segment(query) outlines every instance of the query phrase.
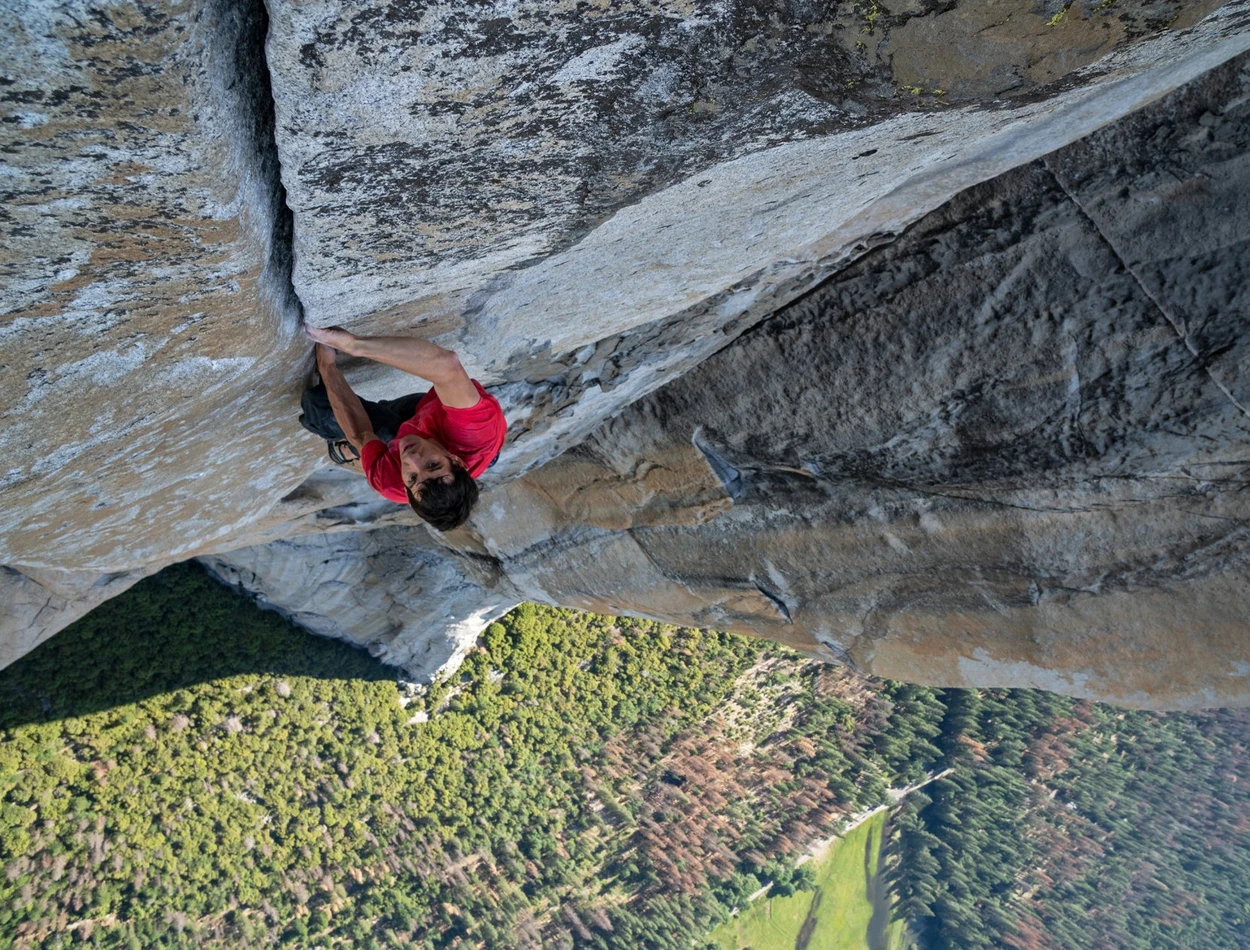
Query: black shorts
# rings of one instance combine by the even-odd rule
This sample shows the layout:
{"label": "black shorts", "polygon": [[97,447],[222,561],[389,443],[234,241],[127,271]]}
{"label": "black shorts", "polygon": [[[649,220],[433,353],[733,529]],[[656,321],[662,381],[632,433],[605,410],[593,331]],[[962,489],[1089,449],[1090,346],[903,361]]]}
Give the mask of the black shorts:
{"label": "black shorts", "polygon": [[[415,415],[417,405],[426,392],[410,394],[396,399],[380,401],[361,400],[374,432],[383,442],[389,442],[396,438],[400,426]],[[342,441],[346,437],[334,416],[324,384],[320,384],[313,388],[306,390],[301,399],[301,414],[298,421],[308,431],[328,441]]]}

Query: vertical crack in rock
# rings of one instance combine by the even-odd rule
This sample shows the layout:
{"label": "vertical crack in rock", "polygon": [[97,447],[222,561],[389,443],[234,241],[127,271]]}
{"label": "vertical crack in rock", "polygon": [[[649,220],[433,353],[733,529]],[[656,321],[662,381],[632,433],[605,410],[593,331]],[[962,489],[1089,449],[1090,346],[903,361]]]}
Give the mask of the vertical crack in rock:
{"label": "vertical crack in rock", "polygon": [[281,167],[276,138],[276,108],[266,50],[270,16],[263,0],[238,4],[222,3],[223,16],[235,15],[243,19],[236,30],[223,30],[220,35],[222,60],[225,64],[223,98],[227,108],[240,118],[240,162],[245,174],[253,173],[259,194],[256,206],[264,211],[265,220],[252,224],[268,251],[261,282],[272,297],[273,311],[287,325],[280,328],[288,333],[295,333],[302,322],[303,307],[293,282],[294,258],[294,218],[281,177]]}

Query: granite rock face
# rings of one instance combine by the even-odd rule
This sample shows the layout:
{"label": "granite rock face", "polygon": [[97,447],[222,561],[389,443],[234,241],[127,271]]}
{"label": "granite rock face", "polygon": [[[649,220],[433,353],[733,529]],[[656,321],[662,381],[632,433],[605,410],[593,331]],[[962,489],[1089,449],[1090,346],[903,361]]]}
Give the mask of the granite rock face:
{"label": "granite rock face", "polygon": [[[1250,4],[1130,0],[1110,5],[886,2],[872,5],[434,4],[198,1],[188,4],[69,3],[5,10],[1,96],[6,182],[0,300],[1,592],[18,608],[1,634],[7,662],[140,575],[188,555],[319,633],[352,639],[420,677],[457,660],[486,621],[524,598],[758,632],[882,674],[950,683],[1026,683],[1152,706],[1247,701],[1237,485],[1246,443],[1244,248],[1244,61],[1220,67],[1250,46]],[[511,437],[471,529],[440,537],[324,461],[322,444],[299,430],[293,409],[309,363],[299,320],[371,333],[419,331],[453,347],[507,407]],[[347,367],[364,395],[393,396],[413,383],[378,366]]]}
{"label": "granite rock face", "polygon": [[522,598],[491,561],[451,555],[421,527],[396,527],[390,531],[324,533],[235,551],[227,555],[202,557],[201,562],[222,581],[258,595],[260,604],[277,607],[314,633],[365,645],[382,660],[420,673],[457,665],[486,624],[510,610]]}
{"label": "granite rock face", "polygon": [[[490,549],[529,596],[601,610],[631,609],[678,622],[756,631],[895,678],[950,684],[1033,685],[1136,705],[1212,705],[1250,702],[1250,537],[1248,384],[1250,291],[1250,61],[1242,59],[1105,131],[961,195],[676,381],[633,405],[588,442],[617,471],[659,460],[680,446],[703,453],[734,503],[730,512],[696,526],[596,526],[578,513],[553,531],[550,515],[525,539],[515,540],[534,505],[515,482],[476,524]],[[555,495],[566,481],[585,481],[561,458],[523,479]],[[707,491],[693,486],[671,492],[681,498]]]}
{"label": "granite rock face", "polygon": [[[725,164],[787,145],[867,128],[899,115],[929,115],[929,132],[959,150],[999,132],[1004,124],[949,109],[955,105],[1063,98],[1038,92],[1065,78],[1075,87],[1138,71],[1152,61],[1174,63],[1182,49],[1172,42],[1219,3],[1126,2],[1089,9],[1054,2],[1026,10],[1000,0],[968,0],[943,11],[829,3],[706,5],[696,13],[684,2],[466,4],[453,0],[415,5],[373,0],[349,7],[329,2],[275,3],[269,41],[283,175],[296,220],[296,286],[313,322],[372,316],[400,306],[399,318],[462,322],[466,307],[513,335],[533,327],[537,343],[554,331],[554,347],[588,330],[554,318],[550,287],[531,312],[548,315],[546,324],[517,319],[525,302],[501,292],[525,271],[582,242],[621,209]],[[745,162],[746,174],[730,181],[728,168],[694,184],[702,190],[648,206],[648,218],[613,233],[611,256],[637,252],[624,236],[682,246],[662,233],[707,207],[731,215],[733,193],[758,215],[767,195],[783,165]],[[639,255],[627,265],[681,264],[683,280],[662,288],[652,308],[636,305],[616,320],[638,324],[672,311],[673,298],[701,299],[701,284],[744,269],[741,241],[714,255],[708,220],[688,223],[707,258],[736,256],[734,270],[721,273],[715,262]],[[838,169],[837,184],[878,195],[933,159],[934,142],[908,146],[903,134],[887,141],[889,155]],[[1166,23],[1175,31],[1133,52],[1134,43]],[[488,361],[502,367],[515,355],[495,347]],[[992,82],[957,79],[969,71],[997,77]],[[831,220],[843,209],[810,199]],[[576,258],[561,257],[540,269],[572,266]],[[782,235],[784,251],[796,251],[795,232]],[[582,317],[585,302],[557,300]],[[785,218],[799,225],[804,209],[790,207]],[[802,169],[807,191],[820,180]],[[1087,75],[1079,71],[1118,51]],[[958,36],[966,50],[949,48]]]}
{"label": "granite rock face", "polygon": [[[960,190],[1069,143],[1187,81],[1246,46],[1244,6],[1229,3],[1198,24],[1207,7],[1136,3],[1069,11],[1058,25],[1047,25],[1061,10],[974,0],[953,10],[977,34],[993,26],[998,40],[979,54],[987,71],[1025,77],[948,91],[943,78],[957,62],[927,38],[903,80],[891,70],[913,32],[931,20],[950,33],[950,13],[827,4],[772,6],[737,2],[690,12],[686,4],[512,4],[504,10],[448,2],[413,6],[380,1],[347,10],[334,3],[275,4],[269,45],[282,173],[294,219],[295,284],[310,323],[381,333],[417,328],[460,352],[484,382],[502,384],[515,436],[496,476],[510,477],[577,444],[601,421],[681,373],[824,279],[849,259],[892,236]],[[393,396],[396,381],[386,374],[362,379],[375,396]],[[1042,69],[1037,50],[1046,45],[1069,52]]]}
{"label": "granite rock face", "polygon": [[[477,566],[489,560],[496,572],[481,594],[526,599],[760,634],[881,675],[941,684],[1037,686],[1131,705],[1175,708],[1250,703],[1250,631],[1247,626],[1250,417],[1245,408],[1250,218],[1250,61],[1243,56],[1165,100],[1084,140],[961,194],[685,374],[598,427],[579,447],[491,492],[471,528],[447,539]],[[381,558],[412,544],[405,529],[381,527],[370,533]],[[261,568],[245,586],[271,592],[283,574]]]}
{"label": "granite rock face", "polygon": [[123,592],[148,573],[142,570],[122,573],[101,575],[84,572],[30,569],[24,571],[0,566],[0,588],[4,595],[4,610],[0,617],[0,668],[8,665],[103,602]]}
{"label": "granite rock face", "polygon": [[[218,546],[308,474],[308,461],[296,451],[289,401],[301,388],[303,344],[292,344],[300,316],[290,286],[289,219],[282,208],[262,47],[264,23],[261,9],[224,1],[192,4],[68,3],[5,4],[0,13],[3,83],[0,87],[5,191],[0,215],[0,452],[4,456],[0,513],[0,562],[16,566],[107,573],[143,569]],[[257,451],[266,437],[279,449],[271,458]]]}

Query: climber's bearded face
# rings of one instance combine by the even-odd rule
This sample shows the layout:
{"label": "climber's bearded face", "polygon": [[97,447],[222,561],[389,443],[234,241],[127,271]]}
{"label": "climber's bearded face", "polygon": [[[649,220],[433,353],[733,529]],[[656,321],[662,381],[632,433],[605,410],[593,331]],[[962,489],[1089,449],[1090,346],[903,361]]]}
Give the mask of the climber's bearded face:
{"label": "climber's bearded face", "polygon": [[453,466],[466,467],[462,459],[451,453],[436,440],[410,434],[399,439],[399,449],[402,478],[409,491],[419,499],[423,485],[431,481],[439,481],[447,485],[453,482]]}

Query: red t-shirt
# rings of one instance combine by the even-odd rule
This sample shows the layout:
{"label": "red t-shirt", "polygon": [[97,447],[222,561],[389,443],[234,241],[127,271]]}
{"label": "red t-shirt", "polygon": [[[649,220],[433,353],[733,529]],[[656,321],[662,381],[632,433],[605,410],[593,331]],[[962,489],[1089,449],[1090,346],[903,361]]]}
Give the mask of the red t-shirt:
{"label": "red t-shirt", "polygon": [[407,504],[408,498],[402,475],[398,444],[400,438],[412,434],[436,440],[450,452],[464,460],[470,475],[475,478],[479,477],[497,456],[503,444],[506,433],[506,425],[500,403],[485,390],[477,380],[471,380],[482,398],[471,408],[454,408],[445,406],[432,388],[418,403],[414,416],[399,427],[396,439],[387,444],[378,438],[364,444],[361,455],[362,467],[370,485],[387,499]]}

